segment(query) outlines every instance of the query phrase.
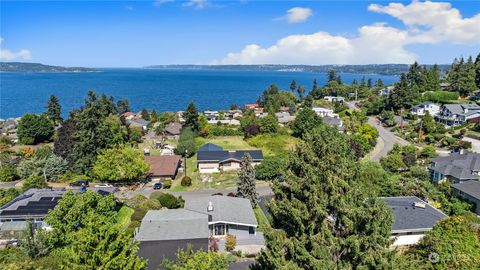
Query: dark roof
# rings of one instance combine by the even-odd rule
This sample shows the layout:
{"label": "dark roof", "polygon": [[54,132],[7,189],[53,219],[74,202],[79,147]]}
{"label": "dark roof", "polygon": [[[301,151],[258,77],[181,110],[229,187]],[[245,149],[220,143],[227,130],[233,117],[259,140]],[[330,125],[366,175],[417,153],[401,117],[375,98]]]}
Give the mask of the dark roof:
{"label": "dark roof", "polygon": [[[403,197],[385,197],[379,198],[386,202],[389,207],[394,211],[394,222],[392,226],[392,233],[422,231],[430,230],[440,219],[447,217],[444,213],[428,204],[417,197],[413,196],[407,196]],[[415,206],[415,203],[421,204],[425,207]]]}
{"label": "dark roof", "polygon": [[179,123],[171,123],[165,128],[165,132],[171,135],[180,135],[182,127],[183,126]]}
{"label": "dark roof", "polygon": [[475,180],[470,180],[468,181],[467,181],[455,184],[452,185],[453,188],[462,192],[470,196],[479,200],[480,200],[480,182]]}
{"label": "dark roof", "polygon": [[197,152],[208,151],[223,151],[225,150],[221,147],[217,145],[210,143],[208,143],[204,145],[199,148]]}
{"label": "dark roof", "polygon": [[236,160],[240,161],[244,154],[248,153],[251,157],[253,161],[259,161],[263,160],[263,154],[261,150],[238,150],[236,151],[202,151],[197,153],[197,161],[204,161],[223,162],[229,160]]}
{"label": "dark roof", "polygon": [[458,153],[453,153],[448,156],[444,157],[433,158],[431,161],[434,163],[434,166],[429,169],[443,174],[444,175],[453,177],[462,180],[470,180],[479,179],[479,175],[473,174],[473,171],[480,171],[480,153],[475,153],[468,152],[464,154]]}
{"label": "dark roof", "polygon": [[180,156],[176,155],[166,155],[164,156],[145,156],[146,163],[149,163],[150,167],[149,173],[154,176],[165,176],[174,177],[177,173],[180,161]]}

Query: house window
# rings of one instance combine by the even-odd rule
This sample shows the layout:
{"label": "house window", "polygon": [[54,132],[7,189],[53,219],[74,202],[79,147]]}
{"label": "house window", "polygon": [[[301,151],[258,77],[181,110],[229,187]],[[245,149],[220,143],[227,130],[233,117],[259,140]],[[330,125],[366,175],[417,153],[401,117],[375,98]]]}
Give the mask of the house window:
{"label": "house window", "polygon": [[226,167],[231,167],[231,162],[226,162],[228,163],[224,163],[223,166]]}
{"label": "house window", "polygon": [[249,227],[249,234],[255,234],[255,228],[253,227]]}
{"label": "house window", "polygon": [[218,236],[225,235],[225,225],[223,224],[219,224],[221,225],[215,225],[215,235],[220,235]]}

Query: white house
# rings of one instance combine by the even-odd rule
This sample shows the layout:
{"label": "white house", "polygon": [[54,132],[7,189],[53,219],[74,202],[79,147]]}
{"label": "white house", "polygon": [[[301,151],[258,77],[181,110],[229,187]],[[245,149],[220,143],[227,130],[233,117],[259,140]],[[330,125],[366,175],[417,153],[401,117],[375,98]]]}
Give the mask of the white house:
{"label": "white house", "polygon": [[345,98],[340,96],[336,97],[338,96],[326,96],[325,95],[324,100],[326,100],[330,102],[344,102],[345,100]]}
{"label": "white house", "polygon": [[321,117],[327,117],[325,116],[332,117],[338,117],[338,114],[335,114],[333,110],[331,109],[324,108],[320,107],[313,107],[312,109],[315,113]]}
{"label": "white house", "polygon": [[441,107],[440,112],[435,116],[436,120],[448,126],[456,126],[461,125],[472,119],[479,118],[480,116],[480,106],[476,104],[446,104]]}
{"label": "white house", "polygon": [[415,106],[410,109],[411,114],[413,114],[419,116],[424,116],[427,112],[432,116],[433,116],[437,115],[440,111],[440,105],[432,102],[424,102],[420,104]]}

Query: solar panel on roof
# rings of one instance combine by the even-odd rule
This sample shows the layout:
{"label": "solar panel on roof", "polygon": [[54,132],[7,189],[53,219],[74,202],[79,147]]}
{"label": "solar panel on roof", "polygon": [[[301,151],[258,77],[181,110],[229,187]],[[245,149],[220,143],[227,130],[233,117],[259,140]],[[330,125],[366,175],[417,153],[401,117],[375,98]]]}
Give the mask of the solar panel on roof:
{"label": "solar panel on roof", "polygon": [[50,201],[55,197],[44,197],[40,198],[39,202],[40,201]]}

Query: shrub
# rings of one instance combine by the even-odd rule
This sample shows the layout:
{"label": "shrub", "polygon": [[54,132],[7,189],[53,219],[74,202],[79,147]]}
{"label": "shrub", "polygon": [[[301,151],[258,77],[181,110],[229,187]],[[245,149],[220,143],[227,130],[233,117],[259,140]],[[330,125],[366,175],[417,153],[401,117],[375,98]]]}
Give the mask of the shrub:
{"label": "shrub", "polygon": [[234,235],[228,234],[226,238],[225,247],[227,251],[233,251],[235,249],[236,243],[236,236]]}
{"label": "shrub", "polygon": [[184,201],[181,197],[178,198],[172,195],[167,193],[163,193],[157,198],[161,205],[168,208],[169,209],[174,209],[183,207]]}
{"label": "shrub", "polygon": [[260,180],[272,180],[280,176],[281,176],[281,170],[279,169],[283,168],[285,163],[283,159],[276,157],[271,157],[269,158],[265,158],[260,164],[255,167],[255,177]]}
{"label": "shrub", "polygon": [[153,191],[150,196],[150,199],[158,200],[159,197],[163,194],[164,194],[163,192],[159,191]]}
{"label": "shrub", "polygon": [[158,200],[153,199],[149,199],[142,195],[138,194],[132,198],[125,201],[125,204],[130,207],[134,209],[155,210],[162,208]]}
{"label": "shrub", "polygon": [[181,186],[191,186],[192,184],[192,179],[188,176],[184,176],[181,180]]}
{"label": "shrub", "polygon": [[169,189],[171,187],[172,183],[172,181],[170,180],[164,180],[163,183],[163,188],[165,189]]}
{"label": "shrub", "polygon": [[31,188],[44,188],[48,187],[47,183],[46,182],[42,177],[34,175],[30,175],[24,182],[23,185],[22,190],[25,191]]}
{"label": "shrub", "polygon": [[17,171],[14,165],[10,164],[4,164],[4,165],[0,167],[0,182],[9,182],[18,179],[18,176]]}

